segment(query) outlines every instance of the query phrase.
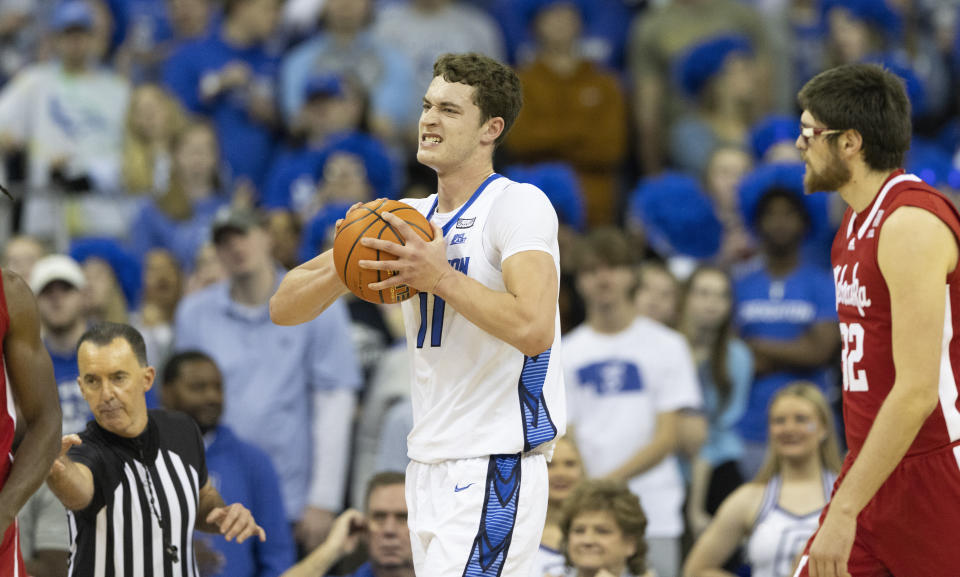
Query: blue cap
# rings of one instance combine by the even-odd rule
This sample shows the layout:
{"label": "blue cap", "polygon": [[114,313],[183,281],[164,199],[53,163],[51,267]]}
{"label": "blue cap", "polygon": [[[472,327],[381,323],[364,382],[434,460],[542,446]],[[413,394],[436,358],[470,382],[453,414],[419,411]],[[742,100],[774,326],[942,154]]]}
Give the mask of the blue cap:
{"label": "blue cap", "polygon": [[81,264],[88,259],[94,257],[103,259],[111,266],[128,304],[130,308],[136,307],[138,301],[141,284],[141,263],[131,254],[122,247],[117,240],[111,238],[95,237],[74,239],[70,244],[69,253],[72,258]]}
{"label": "blue cap", "polygon": [[51,19],[50,25],[53,30],[59,32],[73,28],[78,28],[89,30],[94,27],[94,14],[92,9],[86,1],[80,0],[68,0],[59,4],[54,8]]}
{"label": "blue cap", "polygon": [[374,138],[359,132],[351,132],[333,138],[331,143],[321,149],[318,154],[317,166],[321,172],[317,175],[318,179],[322,178],[322,171],[328,160],[333,156],[339,153],[346,153],[358,156],[364,166],[368,181],[374,190],[374,197],[394,198],[395,192],[394,188],[395,182],[392,165],[389,154],[385,146]]}
{"label": "blue cap", "polygon": [[756,212],[761,198],[773,188],[786,190],[801,198],[810,219],[810,234],[818,235],[826,228],[830,228],[829,217],[829,196],[823,193],[805,194],[804,183],[805,166],[801,163],[771,163],[761,165],[742,179],[739,189],[739,203],[744,222],[752,227],[757,216]]}
{"label": "blue cap", "polygon": [[319,96],[330,97],[343,97],[345,94],[343,82],[339,76],[334,74],[319,74],[309,77],[304,87],[304,97],[306,101]]}
{"label": "blue cap", "polygon": [[906,170],[921,178],[924,182],[936,187],[947,187],[960,191],[960,170],[954,167],[951,154],[933,143],[919,139],[913,141],[907,156]]}
{"label": "blue cap", "polygon": [[561,223],[568,225],[579,231],[583,230],[585,226],[585,218],[584,203],[579,181],[573,169],[565,163],[556,162],[528,166],[514,165],[507,168],[504,172],[505,176],[517,182],[527,183],[535,186],[545,193],[557,213],[558,219]]}
{"label": "blue cap", "polygon": [[683,56],[678,59],[675,71],[676,81],[686,94],[691,97],[696,97],[704,87],[717,73],[721,71],[727,59],[732,54],[739,53],[753,55],[752,43],[745,35],[721,35],[706,39],[689,47]]}
{"label": "blue cap", "polygon": [[664,257],[680,254],[698,258],[710,258],[719,250],[723,233],[723,228],[715,213],[712,203],[696,179],[683,173],[670,172],[644,179],[631,194],[628,207],[629,218],[640,221],[644,227],[649,244]]}
{"label": "blue cap", "polygon": [[751,146],[756,160],[761,161],[768,150],[775,145],[784,142],[795,142],[799,136],[800,130],[798,121],[795,117],[783,115],[770,115],[759,121],[751,128],[750,137]]}
{"label": "blue cap", "polygon": [[888,36],[897,37],[901,34],[903,23],[901,15],[890,6],[886,0],[821,0],[821,13],[824,21],[831,10],[838,8],[846,10],[852,17],[876,28]]}

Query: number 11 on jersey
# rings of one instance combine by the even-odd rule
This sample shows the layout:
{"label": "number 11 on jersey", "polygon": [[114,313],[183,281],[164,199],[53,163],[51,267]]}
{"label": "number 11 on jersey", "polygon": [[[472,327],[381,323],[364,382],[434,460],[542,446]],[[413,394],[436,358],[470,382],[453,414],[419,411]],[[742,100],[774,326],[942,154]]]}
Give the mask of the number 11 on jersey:
{"label": "number 11 on jersey", "polygon": [[[430,326],[430,347],[439,347],[441,344],[441,337],[445,308],[445,301],[441,298],[431,294],[418,292],[420,317],[421,321],[417,336],[417,348],[423,348],[426,338],[428,323]],[[432,302],[432,307],[428,306],[431,300]],[[432,311],[428,316],[428,310]]]}
{"label": "number 11 on jersey", "polygon": [[842,341],[841,362],[843,374],[843,388],[848,391],[857,392],[868,390],[868,382],[865,370],[856,368],[856,365],[863,359],[863,341],[865,332],[862,325],[858,323],[839,323]]}

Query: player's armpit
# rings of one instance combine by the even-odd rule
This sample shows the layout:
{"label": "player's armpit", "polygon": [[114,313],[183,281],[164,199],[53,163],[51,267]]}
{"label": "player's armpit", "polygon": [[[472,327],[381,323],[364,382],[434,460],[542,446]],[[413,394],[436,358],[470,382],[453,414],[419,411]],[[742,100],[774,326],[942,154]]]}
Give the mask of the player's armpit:
{"label": "player's armpit", "polygon": [[347,294],[348,290],[336,274],[332,250],[328,250],[288,272],[275,293],[271,298],[269,304],[271,320],[277,325],[295,325],[310,321],[319,315],[342,295]]}
{"label": "player's armpit", "polygon": [[916,390],[917,395],[910,395],[931,410],[937,403],[943,329],[947,298],[946,276],[956,268],[958,256],[957,242],[947,225],[927,210],[907,206],[898,209],[886,219],[881,230],[877,251],[878,264],[889,291],[890,299],[893,361],[896,368],[895,386],[905,386]]}

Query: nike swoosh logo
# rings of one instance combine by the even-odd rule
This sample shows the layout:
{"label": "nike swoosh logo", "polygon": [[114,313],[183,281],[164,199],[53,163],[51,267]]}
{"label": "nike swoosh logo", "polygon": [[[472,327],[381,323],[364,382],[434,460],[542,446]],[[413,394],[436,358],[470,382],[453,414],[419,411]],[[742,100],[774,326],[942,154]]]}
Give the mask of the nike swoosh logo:
{"label": "nike swoosh logo", "polygon": [[471,483],[467,485],[462,487],[458,486],[460,485],[455,486],[455,492],[459,492],[464,490],[470,487],[476,483]]}

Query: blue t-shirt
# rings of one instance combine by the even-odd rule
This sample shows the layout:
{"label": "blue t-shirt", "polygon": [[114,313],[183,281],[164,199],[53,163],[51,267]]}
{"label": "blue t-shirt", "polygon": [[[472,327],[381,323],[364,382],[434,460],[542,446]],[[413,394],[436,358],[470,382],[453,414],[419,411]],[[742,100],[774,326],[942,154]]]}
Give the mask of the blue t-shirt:
{"label": "blue t-shirt", "polygon": [[82,395],[77,380],[79,373],[77,361],[77,355],[75,351],[65,355],[54,352],[47,347],[53,364],[54,374],[57,384],[62,414],[62,431],[64,435],[78,433],[86,428],[87,422],[94,418],[88,404]]}
{"label": "blue t-shirt", "polygon": [[220,426],[214,431],[212,440],[206,450],[206,462],[210,481],[228,504],[238,502],[248,508],[259,525],[264,528],[268,538],[264,543],[253,537],[241,543],[226,541],[224,537],[217,535],[208,537],[211,546],[223,555],[225,563],[216,576],[243,577],[275,577],[281,574],[295,562],[295,549],[280,490],[280,483],[275,470],[267,454],[251,444],[240,440],[228,427]]}
{"label": "blue t-shirt", "polygon": [[130,229],[129,236],[129,247],[137,258],[142,259],[149,250],[156,248],[162,248],[171,252],[177,260],[184,271],[192,271],[197,252],[210,237],[211,223],[218,210],[228,203],[228,198],[214,196],[194,203],[192,217],[183,221],[177,221],[161,210],[153,198],[146,199],[141,206]]}
{"label": "blue t-shirt", "polygon": [[715,467],[725,462],[739,460],[743,453],[743,444],[737,426],[746,411],[753,377],[753,357],[748,347],[738,339],[732,339],[727,346],[726,365],[731,387],[726,400],[722,404],[709,361],[702,363],[698,367],[698,374],[703,394],[704,410],[709,426],[709,433],[706,442],[701,449],[700,457]]}
{"label": "blue t-shirt", "polygon": [[[247,177],[259,188],[269,166],[275,145],[275,134],[269,127],[252,117],[248,110],[251,92],[261,90],[274,94],[275,78],[279,59],[262,45],[243,47],[234,46],[223,39],[221,29],[215,27],[207,37],[184,44],[171,55],[163,70],[164,85],[174,93],[188,110],[211,118],[215,126],[224,161],[230,169],[232,178]],[[218,72],[228,64],[237,61],[244,63],[251,69],[253,79],[245,86],[231,89],[220,93],[209,101],[203,101],[200,97],[202,79],[209,73]]]}
{"label": "blue t-shirt", "polygon": [[[807,332],[813,325],[823,322],[837,323],[834,283],[829,271],[807,264],[802,264],[784,278],[772,278],[764,266],[759,266],[735,280],[736,321],[740,336],[745,340],[756,338],[792,341]],[[740,432],[747,441],[765,442],[767,438],[767,413],[769,402],[777,391],[793,381],[801,380],[814,382],[825,392],[833,381],[829,367],[810,370],[793,370],[768,373],[755,378],[750,393],[746,412],[739,425]]]}

